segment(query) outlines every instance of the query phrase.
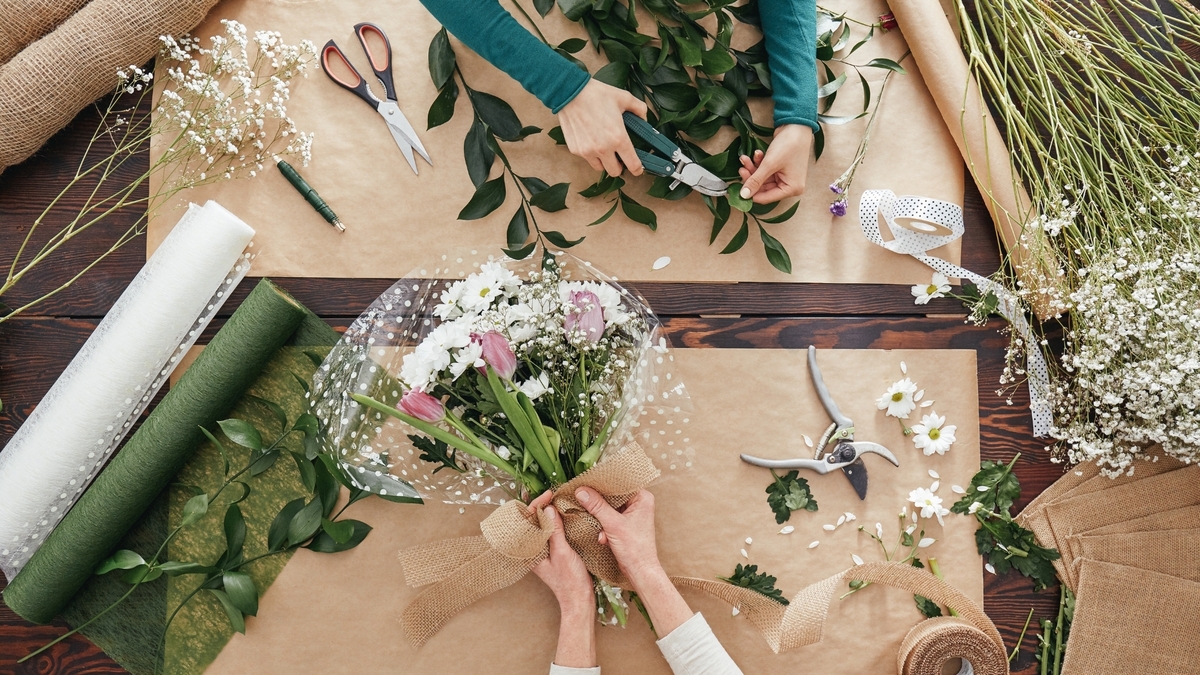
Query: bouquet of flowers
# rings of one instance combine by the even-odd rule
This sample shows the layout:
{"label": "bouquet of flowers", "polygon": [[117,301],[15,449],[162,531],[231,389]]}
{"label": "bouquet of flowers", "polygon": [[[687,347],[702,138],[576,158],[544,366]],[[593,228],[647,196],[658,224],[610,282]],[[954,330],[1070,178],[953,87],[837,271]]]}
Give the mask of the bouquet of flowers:
{"label": "bouquet of flowers", "polygon": [[425,269],[389,288],[353,325],[319,369],[313,389],[313,411],[326,427],[330,449],[360,477],[387,472],[410,484],[424,497],[439,497],[450,503],[502,503],[508,499],[530,500],[588,470],[610,450],[637,439],[665,470],[691,467],[693,452],[683,437],[687,391],[670,370],[673,359],[657,319],[642,300],[579,260],[562,253],[531,261],[491,260],[475,263],[469,276],[457,270],[468,266],[456,257],[432,275],[462,279],[429,279]]}

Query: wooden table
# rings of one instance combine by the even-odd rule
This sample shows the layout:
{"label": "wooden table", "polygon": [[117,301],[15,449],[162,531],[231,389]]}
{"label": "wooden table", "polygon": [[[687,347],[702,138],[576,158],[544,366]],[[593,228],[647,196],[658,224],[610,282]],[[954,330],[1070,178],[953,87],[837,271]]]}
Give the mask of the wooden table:
{"label": "wooden table", "polygon": [[[947,298],[916,307],[907,286],[800,284],[688,284],[648,283],[636,285],[664,320],[674,343],[687,347],[832,348],[878,348],[975,349],[978,356],[982,458],[1007,461],[1017,452],[1023,453],[1015,468],[1023,487],[1021,506],[1062,474],[1050,461],[1043,443],[1031,435],[1027,393],[1023,387],[1012,392],[1012,406],[997,394],[1007,343],[997,319],[984,328],[965,323],[962,305]],[[111,256],[72,287],[27,314],[0,325],[0,444],[8,442],[145,261],[144,242],[140,239]],[[70,179],[99,118],[95,110],[86,110],[30,160],[0,175],[0,264],[6,269],[29,225]],[[30,626],[0,603],[0,673],[122,673],[126,671],[78,634],[32,662],[16,666],[15,660],[66,631],[65,624]],[[394,281],[390,279],[284,279],[276,281],[339,330]],[[138,216],[132,209],[118,213],[79,237],[50,264],[42,265],[7,302],[14,306],[51,290],[89,262]],[[1056,615],[1057,591],[1032,592],[1031,582],[1015,573],[1001,577],[985,572],[986,608],[1011,649],[1032,606],[1035,620]],[[974,186],[969,184],[965,198],[966,232],[963,242],[963,266],[985,275],[998,269],[999,255],[992,223]],[[1034,673],[1036,639],[1030,634],[1013,664],[1013,672]],[[78,212],[78,198],[56,206],[48,231]],[[144,153],[140,165],[125,167],[115,180],[127,183],[146,169],[148,161]],[[224,311],[226,316],[254,285],[248,279]]]}

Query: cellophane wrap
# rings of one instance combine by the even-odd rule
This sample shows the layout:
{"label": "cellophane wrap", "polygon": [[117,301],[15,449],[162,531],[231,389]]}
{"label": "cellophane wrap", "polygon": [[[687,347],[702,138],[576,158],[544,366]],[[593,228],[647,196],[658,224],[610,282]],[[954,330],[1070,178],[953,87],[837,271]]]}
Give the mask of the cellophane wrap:
{"label": "cellophane wrap", "polygon": [[[462,474],[420,459],[421,452],[408,436],[420,433],[399,420],[369,409],[350,398],[351,394],[362,394],[394,407],[406,392],[400,377],[404,359],[443,321],[433,312],[454,283],[480,271],[486,265],[500,265],[525,282],[542,270],[546,260],[536,257],[517,262],[502,256],[447,255],[397,281],[355,320],[315,374],[311,394],[311,409],[324,426],[327,448],[359,478],[360,487],[369,488],[370,479],[388,473],[412,485],[423,498],[458,504],[502,504],[511,498],[531,499],[510,476],[482,461],[460,452],[457,459],[469,470]],[[552,256],[563,283],[591,283],[607,285],[606,298],[620,298],[620,309],[642,327],[634,348],[637,358],[621,386],[620,403],[613,412],[616,422],[597,463],[623,444],[637,440],[666,477],[692,469],[696,456],[689,430],[691,406],[687,390],[675,372],[672,349],[661,324],[644,299],[584,261],[560,251]]]}

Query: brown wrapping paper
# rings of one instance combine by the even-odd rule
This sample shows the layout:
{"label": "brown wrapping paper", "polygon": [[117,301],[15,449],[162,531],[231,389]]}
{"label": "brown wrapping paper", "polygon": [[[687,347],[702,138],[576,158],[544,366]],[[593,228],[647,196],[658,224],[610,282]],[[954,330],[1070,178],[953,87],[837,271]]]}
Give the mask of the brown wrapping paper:
{"label": "brown wrapping paper", "polygon": [[[427,71],[427,47],[439,25],[416,0],[275,3],[264,0],[225,0],[194,33],[203,37],[219,32],[218,19],[238,19],[251,29],[279,30],[287,42],[336,39],[360,72],[370,72],[351,27],[360,21],[376,21],[391,37],[399,104],[431,155],[433,168],[418,159],[419,176],[412,173],[377,114],[318,70],[295,86],[287,108],[301,129],[316,132],[313,162],[301,172],[348,226],[343,235],[325,223],[271,166],[253,180],[225,182],[179,193],[176,203],[214,198],[260,226],[256,239],[256,272],[270,276],[397,277],[428,260],[429,251],[478,250],[498,252],[518,200],[510,184],[507,203],[481,222],[455,220],[473,192],[463,161],[462,144],[472,116],[464,95],[450,124],[426,131],[426,113],[436,94]],[[837,220],[827,210],[833,196],[826,188],[850,165],[867,120],[827,128],[826,154],[811,167],[800,209],[790,221],[770,229],[792,255],[793,275],[785,275],[770,266],[755,235],[737,255],[717,255],[737,228],[731,224],[713,246],[707,245],[712,219],[698,195],[671,203],[642,195],[650,179],[633,179],[630,194],[659,213],[657,233],[617,215],[600,226],[585,227],[610,208],[604,200],[586,200],[576,194],[599,177],[593,169],[542,134],[503,147],[518,171],[553,182],[570,181],[572,188],[566,211],[536,215],[542,228],[588,239],[573,250],[609,273],[627,280],[688,281],[752,281],[910,284],[927,282],[931,270],[917,260],[889,252],[865,240],[857,221],[857,202],[862,189],[879,188],[962,203],[963,163],[922,78],[920,66],[910,58],[903,63],[910,73],[893,77],[883,98],[884,112],[874,130],[867,158],[856,176],[848,215]],[[549,129],[558,125],[553,115],[515,82],[455,42],[460,65],[470,84],[511,102],[524,124]],[[899,30],[877,35],[851,58],[862,64],[877,56],[897,59],[908,49]],[[827,7],[870,22],[888,9],[882,0],[836,0]],[[183,212],[169,204],[150,219],[147,245],[152,252]],[[552,43],[584,33],[555,10],[540,25]],[[852,81],[840,91],[832,115],[854,114],[861,106],[861,88]],[[961,246],[956,242],[931,254],[958,264]],[[758,39],[756,30],[739,24],[734,36],[748,44]],[[769,103],[753,108],[756,120],[770,120]],[[600,62],[590,47],[579,54],[595,70]],[[651,266],[662,255],[673,261],[657,272]],[[730,137],[718,135],[710,150],[728,143]],[[865,69],[870,79],[881,79],[884,71]],[[161,143],[152,143],[152,158],[164,151]]]}
{"label": "brown wrapping paper", "polygon": [[[952,503],[951,485],[967,485],[979,464],[976,357],[972,351],[821,351],[818,356],[828,386],[844,412],[856,422],[857,438],[882,443],[898,455],[900,468],[867,456],[871,488],[862,502],[842,475],[808,476],[821,510],[792,516],[793,534],[782,536],[764,497],[770,473],[737,460],[740,451],[773,457],[808,456],[801,433],[816,438],[828,423],[810,383],[803,350],[679,350],[675,351],[678,370],[694,398],[688,433],[699,452],[694,470],[656,483],[658,539],[663,565],[673,574],[710,578],[731,573],[735,564],[749,562],[774,575],[787,596],[850,566],[852,553],[874,562],[883,558],[878,546],[854,526],[883,523],[888,540],[898,535],[897,515],[911,489],[930,486],[929,468],[941,474],[940,496]],[[334,671],[386,672],[402,663],[407,673],[536,673],[548,670],[557,637],[557,611],[551,593],[532,575],[469,606],[418,651],[402,635],[398,617],[418,591],[406,586],[395,554],[402,548],[452,537],[477,535],[488,510],[433,503],[413,507],[368,499],[351,507],[346,515],[369,522],[375,529],[360,547],[335,557],[298,552],[262,599],[258,618],[249,618],[247,634],[235,636],[210,668],[209,673],[278,673]],[[902,639],[921,618],[909,593],[874,586],[831,605],[822,642],[781,655],[773,655],[760,633],[742,617],[733,617],[727,604],[701,593],[684,591],[691,608],[703,613],[744,672],[893,673]],[[932,408],[958,426],[956,443],[945,456],[924,457],[902,434],[898,424],[875,408],[874,401],[897,376],[901,359],[935,404]],[[949,583],[981,605],[984,590],[972,519],[950,515],[943,528],[934,523],[926,534],[939,540],[922,554],[937,557]],[[669,673],[645,623],[636,614],[625,629],[598,628],[598,656],[606,672]],[[332,648],[325,641],[297,639],[331,627],[354,640],[353,649]],[[858,519],[829,533],[821,529],[847,510]]]}
{"label": "brown wrapping paper", "polygon": [[1200,583],[1122,565],[1086,560],[1081,565],[1076,606],[1062,671],[1063,675],[1089,675],[1125,673],[1195,673],[1200,659],[1200,641],[1195,639],[1196,609],[1200,604]]}

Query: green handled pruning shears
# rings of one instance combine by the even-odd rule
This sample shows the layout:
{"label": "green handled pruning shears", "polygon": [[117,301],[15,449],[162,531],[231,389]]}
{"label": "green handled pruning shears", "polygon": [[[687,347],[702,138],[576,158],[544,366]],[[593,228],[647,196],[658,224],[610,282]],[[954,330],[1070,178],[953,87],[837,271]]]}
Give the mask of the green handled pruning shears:
{"label": "green handled pruning shears", "polygon": [[667,156],[662,157],[637,148],[636,152],[646,171],[655,175],[673,178],[670,188],[674,189],[678,184],[682,183],[703,194],[716,197],[725,195],[728,187],[727,183],[685,155],[678,146],[648,123],[630,112],[624,112],[623,117],[626,128],[650,145],[653,149]]}

